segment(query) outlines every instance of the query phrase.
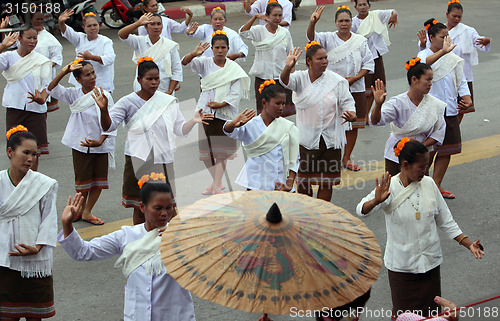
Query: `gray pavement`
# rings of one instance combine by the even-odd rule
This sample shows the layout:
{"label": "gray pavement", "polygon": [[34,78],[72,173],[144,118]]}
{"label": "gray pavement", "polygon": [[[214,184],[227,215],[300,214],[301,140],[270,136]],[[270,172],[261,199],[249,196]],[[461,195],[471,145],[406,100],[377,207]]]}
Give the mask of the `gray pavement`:
{"label": "gray pavement", "polygon": [[[450,167],[443,184],[457,195],[457,199],[448,202],[456,221],[471,239],[480,239],[486,248],[486,257],[476,261],[466,249],[443,237],[441,242],[444,255],[442,267],[442,296],[462,306],[500,293],[499,255],[499,201],[500,156],[491,157],[485,152],[482,159]],[[91,262],[74,262],[59,246],[54,252],[54,274],[57,315],[52,320],[123,320],[123,288],[125,281],[120,271],[113,268],[114,260]],[[492,38],[492,49],[490,53],[479,53],[480,64],[474,68],[476,113],[466,115],[462,125],[462,140],[467,141],[499,134],[500,123],[496,93],[499,89],[498,63],[500,62],[496,36],[500,33],[500,26],[493,22],[500,7],[499,0],[465,1],[464,22],[475,27],[479,32]],[[443,22],[445,18],[446,1],[431,1],[390,0],[373,2],[372,9],[394,8],[400,13],[399,26],[390,32],[392,44],[389,52],[384,58],[388,82],[388,97],[407,91],[406,75],[403,64],[409,58],[416,56],[417,50],[416,32],[427,18],[434,17]],[[70,111],[64,104],[60,110],[48,116],[50,155],[41,158],[40,171],[59,180],[58,208],[61,212],[68,196],[75,193],[70,149],[60,143]],[[181,206],[189,204],[201,198],[201,192],[209,183],[209,174],[198,160],[196,141],[197,133],[195,128],[187,139],[178,139],[175,167],[178,192],[177,199]],[[116,147],[117,169],[109,171],[110,190],[104,191],[93,212],[108,223],[130,217],[132,212],[121,207],[121,191],[125,130],[120,127]],[[102,33],[114,40],[114,48],[117,55],[115,66],[115,101],[132,91],[132,81],[135,67],[131,60],[132,50],[117,39],[117,30],[103,29]],[[389,128],[369,128],[360,131],[353,158],[360,161],[379,161],[383,159],[383,148],[389,133]],[[195,297],[195,310],[198,321],[258,320],[259,315],[229,309]],[[379,278],[373,287],[372,295],[366,306],[373,314],[361,319],[365,320],[388,320],[376,313],[392,308],[386,268],[382,268]],[[356,185],[335,190],[332,201],[354,214],[356,204],[375,186],[372,179]],[[297,12],[298,20],[292,23],[291,32],[296,46],[305,46],[305,32],[313,7],[302,7]],[[181,101],[199,97],[199,77],[185,68],[183,84],[177,96]],[[500,307],[500,299],[466,311],[464,320],[500,320],[487,312]],[[366,225],[374,231],[383,250],[386,236],[383,214],[366,217]],[[318,32],[334,30],[333,16],[336,6],[328,6],[317,28]],[[180,44],[181,56],[191,51],[199,41],[182,35],[174,34],[172,38]],[[237,159],[228,163],[228,178],[233,182],[243,164],[243,155],[240,151]],[[248,16],[240,13],[229,15],[227,26],[236,30],[248,20]],[[64,62],[69,63],[74,57],[74,47],[63,38]],[[254,59],[254,50],[249,42],[250,56],[241,66],[248,71]],[[182,111],[187,119],[193,115],[192,106],[183,106]],[[288,315],[272,316],[273,320],[293,320],[298,318]],[[5,132],[5,112],[0,112],[0,131]],[[0,168],[8,168],[8,157],[0,157]],[[241,108],[254,107],[253,100],[241,102]],[[89,225],[79,221],[75,226],[78,230]],[[207,24],[208,17],[193,20]],[[494,140],[492,148],[498,150],[499,142]],[[5,142],[1,139],[0,149],[5,149]],[[4,88],[5,80],[1,78],[0,88]],[[305,69],[305,64],[301,62],[300,69]],[[307,321],[313,318],[300,318]],[[241,189],[233,184],[234,189]]]}

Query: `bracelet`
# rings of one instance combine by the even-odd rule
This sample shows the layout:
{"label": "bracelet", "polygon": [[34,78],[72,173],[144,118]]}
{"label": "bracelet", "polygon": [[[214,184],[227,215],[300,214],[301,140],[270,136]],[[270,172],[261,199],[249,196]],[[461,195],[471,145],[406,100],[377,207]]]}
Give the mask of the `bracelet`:
{"label": "bracelet", "polygon": [[462,242],[465,238],[469,238],[467,237],[469,236],[465,235],[461,238],[460,239],[458,242],[458,243],[460,246]]}

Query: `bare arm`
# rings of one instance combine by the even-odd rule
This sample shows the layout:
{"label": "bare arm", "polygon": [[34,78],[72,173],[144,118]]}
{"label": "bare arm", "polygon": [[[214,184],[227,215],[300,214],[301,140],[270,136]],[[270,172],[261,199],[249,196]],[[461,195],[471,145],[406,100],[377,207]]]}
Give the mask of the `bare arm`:
{"label": "bare arm", "polygon": [[258,19],[258,16],[256,15],[249,19],[242,27],[241,26],[240,32],[249,31],[255,21]]}

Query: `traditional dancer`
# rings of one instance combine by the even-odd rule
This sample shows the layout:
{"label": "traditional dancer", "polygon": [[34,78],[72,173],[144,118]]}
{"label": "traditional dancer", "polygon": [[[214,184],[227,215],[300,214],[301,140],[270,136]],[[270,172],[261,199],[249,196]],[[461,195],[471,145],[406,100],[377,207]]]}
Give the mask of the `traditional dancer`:
{"label": "traditional dancer", "polygon": [[[255,77],[255,86],[256,106],[257,114],[261,113],[263,108],[262,103],[262,98],[260,94],[259,89],[266,79],[273,79],[279,84],[279,77],[285,65],[286,58],[289,51],[293,49],[292,37],[289,31],[280,26],[283,11],[281,5],[275,2],[272,2],[267,5],[266,12],[266,18],[267,24],[263,25],[253,26],[252,25],[260,15],[255,15],[244,25],[240,28],[239,32],[242,37],[251,40],[256,50],[255,55],[255,59],[249,74]],[[287,101],[282,117],[287,117],[296,113],[292,98],[292,90],[286,90],[287,96]]]}
{"label": "traditional dancer", "polygon": [[370,125],[382,126],[391,123],[391,134],[386,143],[384,156],[385,160],[385,169],[390,175],[394,176],[400,172],[400,165],[398,159],[393,152],[393,146],[401,139],[406,136],[421,142],[427,147],[429,151],[433,151],[438,144],[442,144],[445,136],[446,124],[444,119],[445,103],[429,94],[431,88],[433,76],[433,72],[430,66],[424,63],[418,58],[410,59],[405,65],[407,72],[407,78],[410,87],[408,91],[399,95],[393,97],[384,103],[386,96],[383,84],[381,80],[377,80],[373,89],[375,100],[375,104],[370,116]]}
{"label": "traditional dancer", "polygon": [[260,89],[262,98],[263,112],[255,118],[255,111],[246,109],[235,118],[224,125],[224,132],[230,137],[242,141],[246,154],[248,158],[242,170],[236,179],[236,183],[250,190],[271,190],[293,191],[295,178],[299,165],[299,132],[294,123],[281,117],[285,107],[286,99],[285,90],[273,80],[268,80],[262,84]]}
{"label": "traditional dancer", "polygon": [[293,4],[288,0],[256,0],[252,2],[249,0],[245,0],[244,5],[246,14],[250,16],[257,16],[260,25],[265,25],[269,22],[266,18],[268,4],[272,3],[276,3],[280,4],[283,10],[282,15],[282,19],[278,24],[288,30],[291,25],[293,13]]}
{"label": "traditional dancer", "polygon": [[51,79],[52,67],[52,62],[47,58],[34,50],[37,44],[38,33],[34,27],[31,26],[19,33],[10,33],[6,35],[3,41],[0,45],[0,52],[4,51],[11,46],[19,39],[20,46],[17,50],[5,52],[0,54],[0,69],[7,82],[3,95],[2,104],[6,109],[6,128],[12,128],[19,124],[28,128],[36,138],[38,145],[37,156],[31,168],[35,172],[38,168],[38,162],[40,154],[49,154],[48,145],[46,115],[47,109],[46,100],[48,96],[46,88]]}
{"label": "traditional dancer", "polygon": [[[44,15],[42,12],[38,10],[31,15],[30,23],[37,30],[38,34],[38,41],[36,46],[35,51],[43,55],[47,58],[52,61],[52,79],[57,75],[56,67],[61,67],[63,60],[63,48],[61,44],[51,33],[44,29],[44,22],[45,24]],[[47,103],[47,112],[51,112],[56,110],[60,108],[59,107],[57,99],[53,97],[50,97]]]}
{"label": "traditional dancer", "polygon": [[312,196],[313,192],[311,185],[319,185],[317,198],[327,201],[331,200],[333,186],[340,184],[341,156],[341,150],[346,143],[345,130],[343,124],[347,121],[352,122],[356,121],[355,106],[354,100],[349,92],[349,85],[346,79],[331,71],[327,70],[328,63],[327,52],[318,42],[309,42],[306,47],[306,62],[309,70],[291,72],[302,52],[299,48],[295,48],[287,57],[286,64],[281,74],[280,80],[287,88],[296,92],[297,96],[296,104],[297,108],[297,125],[300,135],[300,166],[297,178],[298,192]]}
{"label": "traditional dancer", "polygon": [[76,194],[73,200],[69,199],[61,218],[63,228],[57,239],[65,251],[74,259],[80,261],[100,260],[118,256],[115,267],[120,268],[127,279],[127,283],[125,287],[124,312],[124,321],[142,320],[161,321],[173,320],[180,321],[195,321],[193,301],[190,292],[182,288],[167,272],[161,260],[160,251],[161,235],[171,218],[176,215],[174,196],[172,190],[169,185],[165,183],[165,176],[161,173],[153,173],[142,178],[140,194],[140,209],[145,218],[145,223],[133,226],[124,226],[119,230],[104,236],[95,238],[90,241],[84,241],[73,227],[72,222],[83,200],[81,194]]}
{"label": "traditional dancer", "polygon": [[[136,64],[141,57],[151,57],[160,69],[160,84],[158,90],[173,96],[175,90],[179,84],[183,80],[182,67],[179,54],[179,45],[173,41],[161,36],[162,28],[162,20],[161,16],[155,13],[147,13],[134,23],[124,27],[117,33],[120,39],[134,50],[133,60]],[[148,35],[140,36],[130,34],[139,26],[146,26],[148,31]],[[134,80],[134,91],[140,91],[140,86],[137,80],[137,71]]]}
{"label": "traditional dancer", "polygon": [[197,111],[192,119],[186,122],[180,110],[176,98],[157,90],[160,83],[159,68],[149,56],[138,60],[138,79],[141,89],[126,96],[117,101],[112,110],[108,111],[107,99],[103,91],[94,90],[93,96],[101,112],[101,126],[104,131],[114,131],[124,121],[129,129],[125,149],[125,162],[122,196],[122,203],[125,208],[134,208],[133,220],[134,224],[144,223],[144,216],[140,210],[140,193],[137,183],[139,178],[152,171],[164,173],[175,194],[174,168],[173,164],[176,147],[175,142],[175,136],[185,136],[190,132],[196,123],[202,123],[213,118],[212,114],[201,114],[201,110]]}
{"label": "traditional dancer", "polygon": [[[437,154],[431,153],[431,162],[435,155],[433,177],[444,198],[452,199],[456,196],[442,187],[442,182],[450,161],[451,155],[461,153],[461,136],[458,117],[459,109],[464,110],[470,107],[472,102],[466,80],[463,72],[464,60],[453,53],[452,52],[456,45],[452,45],[448,32],[447,27],[443,24],[432,18],[424,23],[428,32],[431,45],[426,49],[419,52],[418,57],[432,67],[433,71],[433,85],[428,93],[446,103],[445,117],[446,125],[446,131],[444,141],[437,149]],[[460,101],[456,98],[460,96]]]}
{"label": "traditional dancer", "polygon": [[10,160],[10,169],[0,171],[0,316],[1,320],[19,320],[23,318],[34,321],[55,316],[52,269],[53,265],[52,249],[56,247],[57,225],[56,199],[58,186],[57,181],[30,169],[35,164],[37,155],[37,144],[35,136],[23,126],[19,125],[7,131],[7,154]]}
{"label": "traditional dancer", "polygon": [[212,37],[211,47],[215,57],[206,57],[201,55],[211,46],[209,44],[200,42],[194,50],[183,58],[182,63],[201,77],[201,93],[196,107],[206,113],[214,113],[214,118],[198,129],[200,160],[204,162],[212,177],[212,183],[201,193],[205,195],[222,193],[223,186],[222,181],[228,159],[234,159],[236,155],[236,141],[226,136],[223,131],[224,122],[234,119],[237,115],[241,98],[248,98],[249,92],[250,80],[246,73],[238,64],[227,58],[229,46],[229,40],[225,32],[220,30],[215,32]]}
{"label": "traditional dancer", "polygon": [[405,137],[394,146],[394,151],[401,165],[401,171],[398,175],[391,177],[390,173],[385,173],[380,180],[376,179],[376,188],[357,205],[357,215],[364,216],[382,209],[385,214],[387,233],[387,239],[384,260],[388,273],[393,305],[392,314],[392,320],[396,319],[398,315],[407,311],[420,311],[422,316],[429,316],[440,308],[438,303],[434,300],[435,296],[441,295],[440,268],[443,259],[438,232],[438,228],[448,237],[453,239],[470,250],[476,259],[484,255],[484,250],[479,241],[473,242],[463,233],[455,221],[435,182],[425,174],[430,157],[426,146],[417,141]]}
{"label": "traditional dancer", "polygon": [[[97,77],[97,81],[96,85],[111,93],[114,89],[114,64],[116,56],[113,47],[113,41],[107,37],[99,34],[99,23],[96,15],[91,12],[86,14],[83,18],[83,28],[86,33],[76,32],[64,23],[75,13],[71,10],[66,10],[60,14],[58,19],[59,27],[63,37],[65,38],[75,46],[76,59],[82,58],[87,61],[90,61],[94,68]],[[77,87],[80,86],[71,74],[69,82]]]}
{"label": "traditional dancer", "polygon": [[[193,14],[191,10],[187,8],[180,8],[180,11],[184,12],[187,16],[185,21],[183,23],[179,23],[176,21],[165,16],[161,16],[162,23],[162,27],[161,36],[171,40],[171,33],[185,33],[191,21]],[[159,8],[157,0],[144,0],[143,3],[145,13],[153,13],[158,14]],[[137,30],[139,36],[144,36],[148,34],[147,29],[143,26],[139,26]]]}
{"label": "traditional dancer", "polygon": [[[227,56],[228,59],[236,61],[244,61],[244,58],[248,56],[248,46],[243,41],[238,33],[224,25],[227,23],[226,12],[219,7],[217,7],[212,10],[210,18],[210,24],[204,24],[200,26],[195,22],[191,24],[186,32],[188,36],[200,39],[202,42],[211,43],[213,33],[219,30],[225,32],[229,40],[229,48]],[[206,57],[214,57],[214,53],[210,47],[202,55]]]}
{"label": "traditional dancer", "polygon": [[[449,1],[446,15],[447,19],[447,23],[446,24],[452,43],[457,45],[452,52],[458,56],[464,59],[464,65],[463,70],[469,89],[473,103],[468,109],[462,110],[459,111],[459,123],[461,122],[465,113],[475,112],[473,94],[473,77],[472,66],[478,65],[478,56],[477,49],[487,52],[489,52],[491,39],[489,38],[480,36],[474,28],[464,24],[461,22],[463,14],[463,8],[458,0]],[[420,43],[420,49],[422,50],[431,46],[424,28],[418,32]]]}
{"label": "traditional dancer", "polygon": [[[96,81],[96,75],[91,62],[77,60],[64,67],[48,86],[48,91],[50,95],[69,104],[71,114],[61,142],[72,149],[73,164],[75,179],[75,190],[83,195],[82,211],[77,214],[75,221],[81,220],[94,225],[103,225],[104,221],[92,214],[92,210],[99,198],[102,189],[108,189],[108,154],[114,153],[116,132],[106,133],[102,131],[100,121],[100,110],[92,96]],[[58,84],[64,77],[72,73],[81,86],[80,88],[66,88]],[[108,108],[112,108],[113,100],[110,94],[104,91],[108,104]]]}
{"label": "traditional dancer", "polygon": [[365,81],[367,101],[367,119],[374,99],[371,87],[375,85],[375,80],[379,79],[383,81],[385,87],[386,83],[385,70],[382,56],[388,52],[388,47],[390,43],[388,28],[395,27],[398,23],[398,13],[394,10],[376,10],[370,11],[370,0],[355,0],[355,8],[359,14],[353,18],[352,25],[352,31],[361,35],[368,39],[368,44],[373,56],[375,64],[375,71],[365,76]]}
{"label": "traditional dancer", "polygon": [[358,130],[365,127],[367,113],[366,112],[365,80],[364,78],[369,72],[373,72],[374,68],[373,56],[369,48],[366,38],[357,34],[351,32],[352,20],[352,15],[349,7],[344,5],[337,8],[335,16],[336,32],[323,32],[319,33],[315,32],[315,25],[319,20],[325,8],[324,6],[318,8],[312,13],[307,33],[308,41],[316,41],[322,44],[328,53],[328,70],[335,72],[344,77],[348,80],[350,91],[355,101],[357,119],[346,132],[346,137],[347,141],[342,161],[342,165],[349,170],[355,171],[359,171],[360,167],[356,164],[351,162],[351,155],[357,139],[358,134]]}

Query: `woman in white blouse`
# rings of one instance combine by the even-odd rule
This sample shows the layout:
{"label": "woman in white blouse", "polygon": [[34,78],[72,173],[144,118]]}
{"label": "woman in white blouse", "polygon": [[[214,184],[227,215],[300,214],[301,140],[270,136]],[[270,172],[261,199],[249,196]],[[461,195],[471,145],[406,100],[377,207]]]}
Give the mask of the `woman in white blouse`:
{"label": "woman in white blouse", "polygon": [[[257,19],[263,14],[256,14],[244,25],[240,28],[239,33],[242,37],[251,40],[256,49],[254,62],[248,75],[255,77],[255,90],[257,114],[261,113],[263,108],[262,103],[262,98],[259,91],[260,86],[268,79],[272,79],[279,83],[279,77],[285,65],[288,53],[293,49],[292,37],[289,31],[280,25],[283,17],[283,10],[280,4],[276,2],[272,2],[267,5],[265,17],[268,22],[264,25],[252,26]],[[295,114],[295,108],[292,99],[292,91],[286,89],[287,99],[285,109],[283,112],[282,117],[290,116]]]}
{"label": "woman in white blouse", "polygon": [[[187,29],[191,21],[193,14],[191,10],[187,8],[181,8],[180,10],[185,13],[187,16],[185,21],[181,23],[162,15],[161,17],[162,21],[162,29],[161,36],[171,40],[171,33],[184,33]],[[157,0],[144,0],[143,3],[145,13],[155,13],[159,14],[159,8]],[[141,26],[137,29],[138,35],[143,36],[148,34],[148,32],[144,26]]]}
{"label": "woman in white blouse", "polygon": [[438,232],[438,227],[448,237],[453,239],[471,251],[475,258],[479,259],[484,253],[482,245],[479,241],[473,242],[463,233],[453,218],[449,209],[433,179],[425,175],[429,159],[429,153],[426,146],[415,140],[410,140],[405,137],[394,146],[394,153],[399,159],[401,166],[401,172],[392,178],[389,173],[385,173],[380,180],[376,179],[376,188],[357,205],[357,214],[363,216],[380,210],[384,211],[386,221],[387,235],[384,263],[388,270],[393,306],[392,314],[394,320],[405,311],[419,311],[421,316],[429,316],[440,308],[434,298],[441,294],[440,279],[440,265],[443,259]]}
{"label": "woman in white blouse", "polygon": [[[59,26],[62,36],[75,46],[76,59],[81,58],[87,61],[90,61],[93,66],[97,76],[97,81],[96,86],[101,87],[110,93],[114,91],[114,64],[116,56],[113,47],[113,41],[109,38],[99,34],[99,23],[95,14],[91,13],[87,13],[83,19],[83,28],[86,33],[76,32],[71,27],[64,24],[74,12],[71,10],[66,10],[58,17]],[[81,86],[71,74],[69,82],[77,87]]]}
{"label": "woman in white blouse", "polygon": [[316,9],[311,17],[307,33],[308,41],[317,41],[323,45],[328,53],[328,69],[348,79],[350,91],[355,101],[357,119],[352,125],[347,127],[346,136],[347,140],[342,161],[342,165],[349,170],[355,171],[359,171],[360,167],[356,164],[351,162],[351,154],[354,148],[358,134],[358,129],[364,128],[366,123],[366,115],[365,76],[370,72],[374,70],[374,66],[373,56],[368,46],[367,40],[362,36],[351,32],[352,20],[352,15],[349,7],[345,6],[338,7],[335,16],[336,32],[315,32],[315,25],[319,20],[325,8],[324,6]]}

